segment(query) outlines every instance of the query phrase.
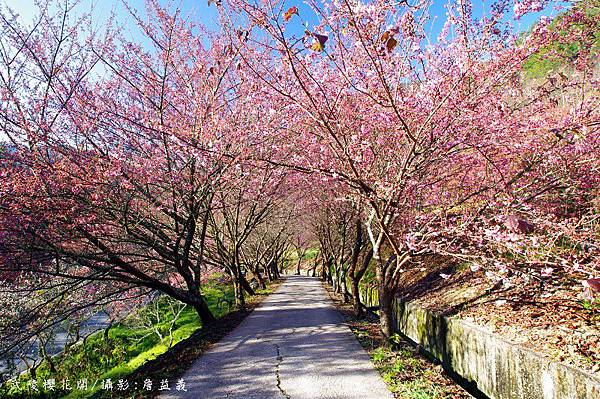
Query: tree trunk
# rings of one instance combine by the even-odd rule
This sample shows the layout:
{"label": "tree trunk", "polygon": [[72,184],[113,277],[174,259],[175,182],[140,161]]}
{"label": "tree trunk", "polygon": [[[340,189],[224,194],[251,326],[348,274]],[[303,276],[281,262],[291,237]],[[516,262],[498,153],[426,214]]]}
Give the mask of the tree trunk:
{"label": "tree trunk", "polygon": [[52,357],[48,355],[46,348],[47,343],[48,345],[48,341],[44,342],[40,342],[40,346],[42,357],[43,360],[47,363],[49,367],[49,371],[52,373],[56,373],[56,369],[54,363],[51,358]]}
{"label": "tree trunk", "polygon": [[354,309],[357,317],[361,318],[364,314],[363,310],[363,306],[360,299],[360,283],[366,271],[373,256],[373,250],[371,249],[364,257],[360,268],[351,272],[350,276],[351,280],[351,286],[353,297],[354,305]]}
{"label": "tree trunk", "polygon": [[255,292],[250,285],[244,276],[240,273],[240,281],[241,285],[246,292],[250,295],[255,295]]}
{"label": "tree trunk", "polygon": [[54,374],[56,373],[56,368],[51,356],[46,355],[45,358],[45,360],[49,366],[49,371]]}
{"label": "tree trunk", "polygon": [[356,217],[355,221],[356,225],[356,235],[350,259],[350,264],[347,270],[347,273],[350,279],[351,291],[353,302],[354,313],[357,318],[361,318],[363,315],[359,289],[361,280],[365,272],[372,257],[372,250],[367,253],[363,260],[361,267],[358,268],[359,257],[364,245],[362,225],[360,218]]}
{"label": "tree trunk", "polygon": [[245,304],[244,289],[242,286],[241,282],[241,278],[239,275],[234,277],[234,292],[236,303],[236,305],[242,310],[246,309],[245,308]]}
{"label": "tree trunk", "polygon": [[212,324],[216,322],[216,319],[210,310],[206,302],[202,299],[195,301],[192,305],[194,309],[198,315],[201,321],[203,326]]}
{"label": "tree trunk", "polygon": [[381,283],[379,285],[379,307],[380,327],[382,334],[384,338],[384,342],[387,344],[393,332],[392,313],[392,306],[393,294],[389,288],[385,284]]}
{"label": "tree trunk", "polygon": [[236,305],[241,309],[244,309],[245,305],[245,300],[243,292],[243,288],[242,288],[238,279],[236,279],[234,283],[234,293]]}
{"label": "tree trunk", "polygon": [[32,380],[36,380],[37,378],[37,370],[38,366],[35,365],[28,369]]}
{"label": "tree trunk", "polygon": [[337,293],[337,277],[335,265],[328,267],[329,271],[329,275],[330,283],[333,288],[334,293]]}
{"label": "tree trunk", "polygon": [[337,294],[341,294],[341,270],[340,272],[341,266],[336,266],[334,263],[335,281],[335,287],[334,292]]}
{"label": "tree trunk", "polygon": [[342,266],[341,271],[341,282],[342,300],[345,304],[349,302],[349,293],[347,285],[347,272]]}
{"label": "tree trunk", "polygon": [[272,276],[270,263],[265,266],[265,271],[267,278],[267,279],[270,284],[273,280],[273,276]]}
{"label": "tree trunk", "polygon": [[278,267],[276,262],[273,262],[272,265],[272,269],[273,275],[275,280],[279,280],[281,277],[279,272]]}
{"label": "tree trunk", "polygon": [[363,309],[362,304],[360,300],[359,284],[359,280],[353,278],[351,282],[351,289],[353,300],[353,309],[356,317],[358,318],[362,318],[363,316]]}
{"label": "tree trunk", "polygon": [[103,338],[105,342],[109,342],[109,331],[113,325],[112,320],[104,330],[103,333]]}
{"label": "tree trunk", "polygon": [[264,289],[263,290],[267,288],[266,285],[265,281],[263,277],[257,267],[254,272],[255,276],[256,277],[259,284],[260,289]]}

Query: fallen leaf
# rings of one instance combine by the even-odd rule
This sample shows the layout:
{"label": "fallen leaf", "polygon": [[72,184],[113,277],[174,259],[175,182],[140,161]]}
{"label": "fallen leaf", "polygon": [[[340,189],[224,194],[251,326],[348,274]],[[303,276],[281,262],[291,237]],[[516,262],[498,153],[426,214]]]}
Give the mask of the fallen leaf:
{"label": "fallen leaf", "polygon": [[298,13],[298,9],[296,6],[292,6],[285,12],[283,17],[284,21],[288,22],[292,17],[295,13],[295,15],[299,15]]}
{"label": "fallen leaf", "polygon": [[394,37],[394,33],[392,31],[388,30],[383,33],[383,34],[380,39],[381,43],[383,43],[387,52],[389,52],[393,51],[396,46],[397,46],[398,42]]}
{"label": "fallen leaf", "polygon": [[385,31],[380,40],[381,40],[382,43],[386,43],[387,41],[390,37],[390,31]]}
{"label": "fallen leaf", "polygon": [[600,292],[600,278],[593,278],[586,280],[590,288],[594,291]]}
{"label": "fallen leaf", "polygon": [[585,280],[581,281],[581,282],[584,287],[584,295],[586,299],[593,300],[595,296],[593,292],[600,292],[600,278],[592,278]]}
{"label": "fallen leaf", "polygon": [[386,48],[388,52],[390,52],[394,50],[398,43],[396,39],[394,37],[390,37],[387,41],[386,44]]}
{"label": "fallen leaf", "polygon": [[510,230],[515,233],[530,233],[534,231],[534,226],[527,221],[519,218],[515,215],[511,215],[507,217],[505,225]]}

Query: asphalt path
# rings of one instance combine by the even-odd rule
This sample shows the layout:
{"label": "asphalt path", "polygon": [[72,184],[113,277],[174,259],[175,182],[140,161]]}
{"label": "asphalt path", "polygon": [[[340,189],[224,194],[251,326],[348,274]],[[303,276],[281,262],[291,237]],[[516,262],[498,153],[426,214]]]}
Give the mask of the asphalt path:
{"label": "asphalt path", "polygon": [[187,392],[173,391],[160,397],[197,398],[284,399],[350,398],[363,399],[393,399],[392,395],[374,368],[367,354],[357,341],[319,281],[311,277],[289,276],[283,284],[256,309],[235,329],[194,363],[183,377]]}

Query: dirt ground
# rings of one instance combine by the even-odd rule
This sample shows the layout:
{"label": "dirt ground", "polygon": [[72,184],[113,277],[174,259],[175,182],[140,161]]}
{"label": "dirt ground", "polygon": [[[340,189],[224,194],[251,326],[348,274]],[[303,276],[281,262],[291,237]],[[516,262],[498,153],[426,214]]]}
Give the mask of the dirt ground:
{"label": "dirt ground", "polygon": [[524,346],[544,355],[552,360],[584,369],[600,377],[600,299],[593,303],[583,301],[581,280],[584,276],[560,274],[533,282],[526,272],[515,271],[496,281],[490,279],[483,270],[475,271],[446,259],[432,259],[426,271],[419,269],[407,273],[400,295],[405,300],[415,301],[424,307],[444,314],[459,317],[500,335],[511,342]]}

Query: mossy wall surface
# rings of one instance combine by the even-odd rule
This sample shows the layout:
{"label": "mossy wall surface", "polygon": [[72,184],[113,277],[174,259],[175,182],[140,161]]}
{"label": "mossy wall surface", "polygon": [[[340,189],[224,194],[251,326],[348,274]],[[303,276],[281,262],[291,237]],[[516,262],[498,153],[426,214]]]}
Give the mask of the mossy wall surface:
{"label": "mossy wall surface", "polygon": [[[455,318],[441,316],[413,304],[395,300],[394,311],[395,326],[398,331],[420,345],[433,357],[439,360],[451,372],[455,374],[468,385],[492,399],[600,399],[600,380],[581,370],[554,362],[534,352],[509,342],[468,322]],[[363,303],[370,307],[378,305],[378,298],[376,290],[364,290],[361,294]]]}

